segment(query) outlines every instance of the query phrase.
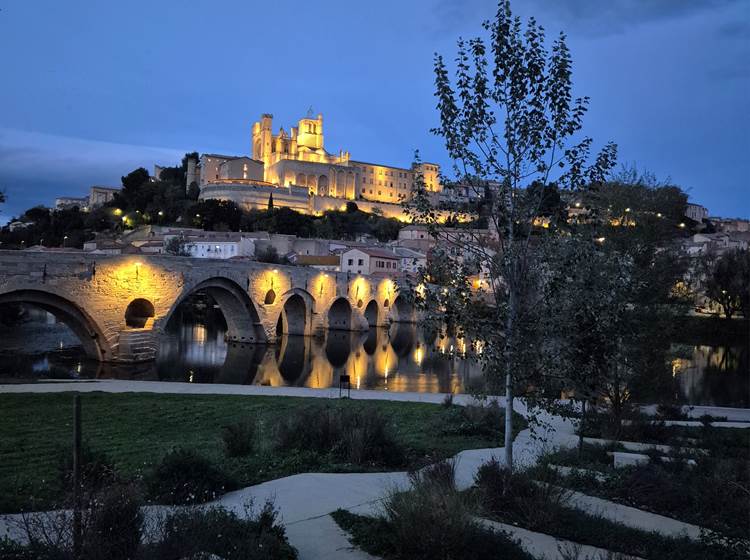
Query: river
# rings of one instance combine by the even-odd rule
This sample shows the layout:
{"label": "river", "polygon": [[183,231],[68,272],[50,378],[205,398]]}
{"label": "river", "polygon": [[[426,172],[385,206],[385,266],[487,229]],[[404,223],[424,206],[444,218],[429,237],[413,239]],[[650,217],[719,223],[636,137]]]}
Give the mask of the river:
{"label": "river", "polygon": [[[341,375],[348,375],[353,389],[453,393],[468,392],[482,384],[481,367],[473,360],[456,356],[463,343],[449,338],[427,341],[416,325],[398,324],[361,333],[330,331],[324,339],[285,335],[274,345],[242,345],[224,341],[226,326],[219,310],[210,309],[198,316],[187,312],[171,323],[162,341],[157,359],[153,362],[127,365],[101,364],[86,358],[75,335],[51,315],[41,310],[29,310],[27,321],[11,328],[0,326],[0,383],[53,378],[104,378],[305,387],[318,388],[338,387]],[[726,346],[676,343],[671,345],[665,357],[672,376],[666,395],[683,404],[750,407],[750,392],[747,345]]]}

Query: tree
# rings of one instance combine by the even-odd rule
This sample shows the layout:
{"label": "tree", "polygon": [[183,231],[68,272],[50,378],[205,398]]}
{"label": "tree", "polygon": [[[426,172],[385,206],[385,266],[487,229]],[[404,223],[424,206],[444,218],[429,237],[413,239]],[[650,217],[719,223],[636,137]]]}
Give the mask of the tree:
{"label": "tree", "polygon": [[705,284],[706,296],[720,306],[726,318],[731,319],[737,312],[741,312],[745,318],[750,318],[750,250],[737,248],[726,252],[716,259],[709,257],[704,263],[706,280]]}
{"label": "tree", "polygon": [[[480,194],[484,192],[484,181],[494,181],[498,186],[488,217],[493,236],[470,232],[457,242],[487,276],[487,294],[471,291],[475,269],[457,261],[447,289],[427,288],[417,302],[439,313],[448,306],[458,311],[460,334],[478,342],[484,349],[481,356],[486,376],[492,383],[504,379],[506,399],[505,434],[505,463],[512,470],[512,413],[514,393],[539,372],[539,356],[533,341],[539,330],[538,287],[542,269],[536,255],[547,234],[532,226],[542,207],[545,188],[528,189],[534,182],[544,186],[554,184],[561,191],[577,191],[601,183],[614,164],[616,147],[609,143],[589,165],[592,139],[578,137],[589,98],[572,98],[572,62],[564,34],[560,34],[547,51],[544,31],[532,17],[524,29],[520,18],[512,16],[509,2],[501,1],[494,19],[483,24],[490,40],[481,37],[459,41],[454,81],[442,56],[436,56],[434,69],[440,124],[433,132],[442,137],[453,162],[456,176],[482,178],[470,187]],[[441,227],[422,176],[417,172],[413,200],[407,207],[414,220],[426,224],[435,236]]]}
{"label": "tree", "polygon": [[232,201],[227,200],[207,199],[190,206],[186,212],[187,218],[202,226],[206,230],[220,230],[238,231],[242,220],[243,215],[242,211],[237,204]]}
{"label": "tree", "polygon": [[150,179],[148,171],[144,168],[140,167],[131,172],[125,176],[121,177],[121,181],[123,186],[123,192],[134,192]]}
{"label": "tree", "polygon": [[272,211],[274,208],[273,198],[273,194],[271,193],[269,193],[267,208],[268,211]]}
{"label": "tree", "polygon": [[187,257],[191,255],[190,249],[191,245],[184,240],[177,236],[174,236],[169,239],[165,245],[165,252],[171,255]]}

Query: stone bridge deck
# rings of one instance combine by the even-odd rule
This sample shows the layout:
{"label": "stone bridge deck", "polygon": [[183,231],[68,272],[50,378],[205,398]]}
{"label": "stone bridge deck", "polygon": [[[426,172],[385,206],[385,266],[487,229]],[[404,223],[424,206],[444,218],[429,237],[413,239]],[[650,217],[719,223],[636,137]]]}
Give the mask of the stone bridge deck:
{"label": "stone bridge deck", "polygon": [[143,361],[155,358],[161,335],[179,304],[196,292],[207,292],[218,304],[226,320],[228,339],[248,343],[273,343],[279,334],[312,335],[328,329],[358,331],[395,322],[413,322],[416,314],[404,297],[399,297],[399,284],[391,279],[320,271],[306,267],[284,266],[240,260],[215,260],[157,255],[116,255],[0,251],[0,304],[19,303],[37,306],[52,313],[78,335],[88,356],[103,361]]}

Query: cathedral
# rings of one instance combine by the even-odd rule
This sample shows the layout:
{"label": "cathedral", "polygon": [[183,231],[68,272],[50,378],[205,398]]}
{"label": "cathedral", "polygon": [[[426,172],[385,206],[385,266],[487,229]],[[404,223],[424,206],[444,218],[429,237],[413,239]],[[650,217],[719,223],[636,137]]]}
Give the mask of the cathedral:
{"label": "cathedral", "polygon": [[353,160],[347,150],[331,154],[324,148],[323,116],[309,114],[288,131],[281,127],[274,135],[272,114],[264,114],[253,124],[249,156],[231,156],[215,154],[203,154],[198,162],[192,160],[188,162],[188,185],[195,181],[200,188],[200,198],[232,200],[245,209],[267,208],[271,198],[274,207],[289,207],[304,213],[318,215],[327,210],[339,209],[348,201],[353,201],[364,211],[378,211],[388,217],[404,218],[400,203],[410,198],[413,184],[417,173],[422,173],[427,190],[437,198],[441,190],[439,165],[424,162],[409,168],[396,167]]}

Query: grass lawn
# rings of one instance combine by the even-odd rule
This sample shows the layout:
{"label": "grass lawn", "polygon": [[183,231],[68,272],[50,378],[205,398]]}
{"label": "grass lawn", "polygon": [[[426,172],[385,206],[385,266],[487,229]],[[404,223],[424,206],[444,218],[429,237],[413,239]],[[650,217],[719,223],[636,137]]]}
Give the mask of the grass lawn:
{"label": "grass lawn", "polygon": [[[417,467],[434,460],[450,456],[462,450],[502,445],[502,424],[492,436],[447,429],[455,416],[455,410],[434,404],[381,401],[311,399],[287,397],[205,395],[163,395],[140,393],[85,393],[81,395],[83,439],[93,451],[104,452],[114,463],[118,475],[128,480],[143,476],[172,448],[181,447],[193,449],[222,465],[241,487],[296,473],[315,471],[342,472],[384,470],[384,466],[347,464],[333,461],[330,455],[282,451],[275,444],[275,427],[297,408],[307,406],[364,408],[373,407],[389,417],[394,434],[406,451],[406,468]],[[69,451],[72,438],[73,393],[51,394],[0,394],[0,513],[46,508],[59,502],[65,493],[60,474],[61,461]],[[226,458],[221,434],[223,426],[254,417],[258,427],[255,450],[246,457]],[[521,417],[516,415],[518,430],[526,426]]]}

